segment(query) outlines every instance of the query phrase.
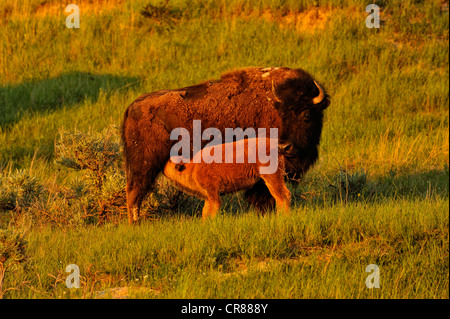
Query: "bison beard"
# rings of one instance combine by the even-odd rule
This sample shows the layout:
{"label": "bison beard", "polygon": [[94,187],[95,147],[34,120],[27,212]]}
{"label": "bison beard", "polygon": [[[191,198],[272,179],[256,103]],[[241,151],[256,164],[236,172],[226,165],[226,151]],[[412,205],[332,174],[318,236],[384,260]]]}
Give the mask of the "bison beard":
{"label": "bison beard", "polygon": [[[278,128],[279,139],[289,141],[293,144],[295,151],[286,163],[286,171],[290,178],[299,179],[318,158],[318,147],[322,130],[323,112],[329,105],[329,97],[309,74],[300,69],[278,68],[248,68],[223,74],[220,80],[207,81],[197,85],[179,89],[158,91],[140,96],[125,111],[122,129],[127,184],[126,189],[129,224],[138,221],[140,205],[145,195],[151,190],[158,175],[163,169],[170,156],[170,150],[175,141],[170,141],[170,132],[176,128],[186,128],[192,136],[193,120],[200,120],[203,128],[213,127],[219,129],[224,137],[225,128],[267,128]],[[275,202],[264,183],[260,181],[252,188],[246,192],[246,197],[255,208],[262,211],[273,208]],[[203,148],[209,141],[202,141]]]}

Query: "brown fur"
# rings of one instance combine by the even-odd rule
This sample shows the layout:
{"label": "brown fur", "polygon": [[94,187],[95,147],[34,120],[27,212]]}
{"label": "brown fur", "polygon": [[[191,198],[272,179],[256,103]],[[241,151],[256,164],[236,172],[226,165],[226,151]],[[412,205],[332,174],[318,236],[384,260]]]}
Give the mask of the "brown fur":
{"label": "brown fur", "polygon": [[[319,103],[315,104],[311,101],[320,93],[311,76],[301,69],[277,68],[248,68],[224,74],[220,80],[205,82],[197,85],[179,89],[158,91],[140,96],[125,111],[122,130],[127,181],[127,196],[128,214],[130,223],[137,221],[141,202],[143,198],[152,188],[157,175],[163,170],[165,164],[168,160],[171,147],[175,142],[169,139],[172,129],[180,127],[186,128],[192,136],[193,120],[201,120],[202,129],[213,127],[218,129],[224,134],[225,128],[267,128],[279,128],[278,135],[280,139],[291,141],[298,153],[286,161],[286,170],[289,177],[299,177],[308,170],[318,157],[318,148],[322,127],[323,110],[329,105],[328,95]],[[250,202],[259,209],[270,208],[275,203],[264,183],[260,180],[246,194]],[[203,146],[209,141],[204,141]]]}
{"label": "brown fur", "polygon": [[[189,163],[173,163],[172,157],[166,164],[163,171],[165,176],[175,183],[177,187],[189,194],[205,200],[205,204],[202,213],[202,218],[214,217],[219,209],[221,204],[220,195],[232,193],[249,188],[255,185],[259,180],[263,180],[276,202],[277,210],[287,213],[290,205],[290,193],[285,184],[284,179],[284,156],[280,153],[277,159],[271,154],[272,160],[276,161],[276,172],[267,174],[259,172],[261,167],[267,167],[270,163],[261,163],[257,155],[255,155],[256,163],[249,163],[249,153],[258,154],[258,138],[239,140],[233,143],[233,163],[225,163],[226,151],[225,144],[210,147],[206,147],[195,156],[200,156],[205,152],[210,152],[214,155],[214,149],[222,148],[222,159],[220,163],[213,162],[209,163],[202,162],[194,163],[192,159]],[[241,164],[236,160],[238,152],[235,151],[242,149],[244,157]],[[270,155],[270,140],[266,139],[265,143],[266,149],[266,154]],[[256,149],[248,147],[250,139],[255,141]],[[273,151],[278,152],[277,148]]]}

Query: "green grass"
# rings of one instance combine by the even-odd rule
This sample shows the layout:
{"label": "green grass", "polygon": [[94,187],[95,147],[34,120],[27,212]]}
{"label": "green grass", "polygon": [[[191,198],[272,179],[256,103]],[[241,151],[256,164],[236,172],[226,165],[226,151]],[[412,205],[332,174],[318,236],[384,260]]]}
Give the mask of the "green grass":
{"label": "green grass", "polygon": [[[448,244],[448,200],[434,198],[418,200],[389,199],[382,202],[368,204],[360,203],[329,205],[325,207],[301,207],[290,217],[270,216],[259,217],[251,212],[233,216],[225,215],[205,224],[196,218],[164,218],[157,222],[146,222],[132,229],[124,224],[99,228],[89,227],[63,232],[51,228],[29,234],[28,250],[33,257],[23,275],[15,278],[15,285],[24,279],[34,289],[11,293],[10,297],[45,297],[39,292],[47,292],[51,297],[60,298],[66,293],[74,297],[89,297],[88,291],[118,286],[141,287],[140,297],[177,298],[442,298],[448,297],[448,255],[442,254]],[[50,274],[60,279],[65,277],[64,268],[71,263],[78,264],[86,286],[82,289],[69,291],[65,286],[65,281],[57,281]],[[376,263],[380,268],[381,289],[373,291],[365,287],[365,266]]]}
{"label": "green grass", "polygon": [[[121,222],[95,227],[36,226],[31,220],[14,218],[21,212],[0,212],[0,227],[12,228],[25,233],[29,259],[23,268],[13,269],[5,278],[5,287],[20,287],[6,293],[5,298],[37,298],[94,297],[93,291],[116,287],[130,287],[129,297],[168,298],[448,298],[449,120],[449,13],[441,1],[376,1],[381,7],[382,26],[378,30],[365,28],[366,2],[358,0],[324,1],[239,0],[221,1],[169,1],[166,7],[157,1],[113,1],[101,4],[80,0],[81,29],[66,29],[64,7],[56,1],[29,0],[20,2],[5,0],[0,8],[0,170],[26,169],[45,184],[66,188],[74,174],[54,164],[55,139],[61,127],[67,130],[100,131],[112,124],[119,125],[125,108],[140,94],[166,88],[176,88],[219,77],[222,72],[245,66],[278,66],[301,67],[315,76],[331,96],[332,102],[326,112],[319,161],[294,192],[294,206],[291,217],[267,216],[259,217],[237,196],[228,196],[219,219],[203,224],[196,215],[202,208],[196,200],[190,209],[179,210],[132,228]],[[80,265],[83,286],[76,291],[65,288],[65,267],[71,263]],[[372,262],[380,266],[381,289],[366,289],[364,268]],[[149,3],[159,8],[150,19],[140,13]],[[338,176],[349,179],[348,190],[339,186]]]}

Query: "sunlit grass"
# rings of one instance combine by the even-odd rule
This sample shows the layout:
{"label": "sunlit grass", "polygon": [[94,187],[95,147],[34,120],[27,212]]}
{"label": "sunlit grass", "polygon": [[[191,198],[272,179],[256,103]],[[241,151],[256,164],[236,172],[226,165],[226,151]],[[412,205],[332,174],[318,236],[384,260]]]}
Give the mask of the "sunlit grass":
{"label": "sunlit grass", "polygon": [[[33,257],[27,271],[11,281],[29,280],[34,291],[27,291],[33,297],[44,297],[37,292],[44,291],[55,297],[63,297],[63,291],[82,298],[83,289],[70,293],[64,281],[58,282],[47,274],[62,275],[66,265],[73,263],[79,265],[86,289],[102,290],[106,287],[127,286],[154,288],[140,297],[199,298],[393,298],[444,298],[449,295],[445,288],[448,284],[448,254],[441,254],[448,242],[448,200],[436,198],[429,200],[388,200],[382,203],[368,204],[328,205],[324,208],[304,207],[295,211],[288,217],[270,215],[262,217],[250,212],[235,216],[223,215],[205,224],[198,219],[164,218],[156,222],[146,222],[132,229],[124,224],[113,227],[88,227],[63,233],[50,229],[31,233],[28,238],[29,252]],[[365,287],[365,266],[376,263],[381,269],[381,289],[374,292]],[[54,283],[56,290],[48,290]]]}
{"label": "sunlit grass", "polygon": [[[332,101],[326,112],[318,162],[294,191],[294,206],[291,217],[267,216],[259,217],[237,196],[228,196],[219,219],[203,224],[196,215],[201,209],[200,201],[188,211],[177,211],[131,229],[124,223],[79,228],[33,228],[31,221],[24,219],[13,227],[27,232],[29,263],[14,276],[6,278],[8,288],[26,282],[19,290],[11,290],[4,297],[35,298],[94,297],[93,292],[114,287],[130,287],[130,296],[155,298],[448,298],[448,208],[449,107],[448,12],[439,1],[381,1],[383,26],[378,30],[365,28],[365,2],[358,0],[327,1],[297,0],[169,1],[165,7],[162,1],[78,1],[81,13],[80,29],[66,29],[64,6],[60,1],[16,1],[4,0],[0,8],[0,170],[27,169],[46,184],[66,186],[72,173],[53,164],[55,138],[60,128],[99,131],[112,124],[119,125],[125,108],[140,94],[161,89],[182,87],[220,76],[223,72],[245,66],[278,66],[299,67],[308,71],[327,89]],[[82,276],[82,289],[69,291],[64,285],[65,267],[71,263],[79,264]],[[381,290],[370,290],[365,287],[365,267],[371,263],[379,264],[381,271]],[[363,173],[365,179],[361,189],[346,190],[338,186],[337,176],[349,179],[350,187]],[[146,18],[141,12],[150,3],[162,9],[155,18]],[[13,212],[0,212],[2,222]]]}

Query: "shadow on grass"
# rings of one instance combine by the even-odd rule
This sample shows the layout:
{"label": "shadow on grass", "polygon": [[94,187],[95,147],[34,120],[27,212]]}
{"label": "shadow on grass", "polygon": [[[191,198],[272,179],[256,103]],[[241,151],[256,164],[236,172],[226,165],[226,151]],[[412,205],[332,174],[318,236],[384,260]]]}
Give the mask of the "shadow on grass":
{"label": "shadow on grass", "polygon": [[[347,192],[329,184],[330,179],[322,178],[313,179],[303,182],[296,188],[290,187],[292,194],[292,203],[291,207],[296,207],[300,210],[306,208],[312,207],[322,208],[326,206],[341,204],[364,203],[381,203],[387,200],[408,199],[413,200],[417,199],[422,200],[436,198],[449,198],[449,174],[448,165],[441,170],[436,169],[418,173],[401,175],[391,172],[384,176],[373,178],[369,177],[363,185],[358,184],[359,189],[353,189]],[[231,216],[239,216],[253,209],[246,201],[242,192],[238,194],[223,196],[223,204],[221,208],[221,214],[225,214]],[[189,205],[183,205],[182,209],[179,208],[168,213],[160,215],[160,217],[171,218],[177,217],[182,218],[201,218],[201,211],[203,207],[203,201],[192,198]],[[274,214],[274,212],[270,212],[262,215],[270,214]],[[259,214],[255,210],[254,214]],[[350,183],[349,188],[352,187]]]}
{"label": "shadow on grass", "polygon": [[300,187],[293,191],[293,204],[299,207],[332,205],[338,203],[377,203],[392,199],[408,199],[412,200],[416,199],[439,198],[449,198],[449,171],[447,163],[442,170],[434,169],[428,171],[409,174],[398,174],[394,171],[390,171],[385,176],[368,177],[361,182],[361,179],[352,180],[352,174],[346,183],[341,183],[334,178],[319,178],[303,183]]}
{"label": "shadow on grass", "polygon": [[122,88],[129,88],[139,83],[139,79],[134,77],[125,77],[108,74],[97,74],[78,72],[72,72],[55,77],[39,81],[22,83],[17,85],[6,86],[0,87],[0,128],[4,129],[20,120],[22,116],[28,113],[53,111],[65,107],[72,107],[85,100],[88,100],[93,102],[97,101],[100,91],[110,91]]}

